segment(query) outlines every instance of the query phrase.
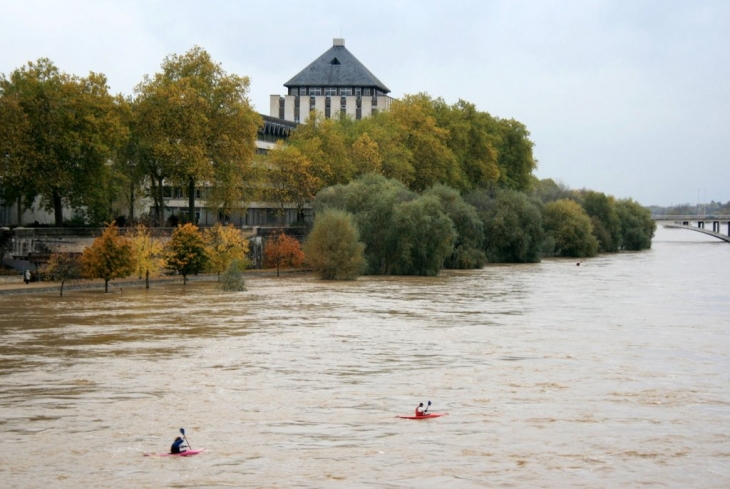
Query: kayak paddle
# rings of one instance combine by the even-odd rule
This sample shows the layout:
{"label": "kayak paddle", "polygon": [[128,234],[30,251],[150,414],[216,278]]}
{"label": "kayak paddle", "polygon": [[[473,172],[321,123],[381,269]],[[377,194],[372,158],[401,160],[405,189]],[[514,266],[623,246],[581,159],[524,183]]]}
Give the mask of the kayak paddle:
{"label": "kayak paddle", "polygon": [[185,434],[185,430],[182,428],[180,428],[180,432],[183,436],[183,437],[188,445],[188,448],[191,449],[193,449],[192,448],[187,439]]}
{"label": "kayak paddle", "polygon": [[427,404],[427,406],[425,410],[424,409],[424,414],[426,414],[431,404],[431,403],[430,399]]}

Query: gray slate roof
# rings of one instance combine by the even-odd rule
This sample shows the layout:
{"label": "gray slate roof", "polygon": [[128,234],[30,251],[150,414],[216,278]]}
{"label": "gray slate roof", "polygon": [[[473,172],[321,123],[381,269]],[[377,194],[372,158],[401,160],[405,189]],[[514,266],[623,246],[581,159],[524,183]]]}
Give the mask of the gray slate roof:
{"label": "gray slate roof", "polygon": [[376,77],[354,56],[342,45],[335,45],[328,50],[286,83],[284,87],[327,87],[351,87],[376,88],[386,93],[391,91]]}

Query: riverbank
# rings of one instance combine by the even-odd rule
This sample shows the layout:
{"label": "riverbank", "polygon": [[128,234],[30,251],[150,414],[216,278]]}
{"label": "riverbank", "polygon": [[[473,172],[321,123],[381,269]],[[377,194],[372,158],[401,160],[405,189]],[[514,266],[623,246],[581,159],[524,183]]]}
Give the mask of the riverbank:
{"label": "riverbank", "polygon": [[[45,281],[25,283],[21,274],[14,276],[0,276],[0,296],[5,296],[23,294],[48,294],[52,293],[59,294],[61,286],[60,282],[53,282]],[[77,280],[66,282],[64,286],[64,294],[75,290],[98,289],[104,289],[104,282],[101,278],[92,280]],[[109,282],[109,292],[119,292],[125,288],[145,288],[145,279],[124,278],[126,279],[116,279]],[[150,285],[157,284],[166,284],[183,283],[182,275],[158,277],[150,279]],[[263,276],[276,276],[276,269],[264,269],[262,270],[249,270],[244,273],[245,280]],[[218,274],[200,274],[188,277],[188,282],[213,281],[218,281]],[[307,273],[309,270],[297,269],[281,271],[281,274],[302,273]]]}

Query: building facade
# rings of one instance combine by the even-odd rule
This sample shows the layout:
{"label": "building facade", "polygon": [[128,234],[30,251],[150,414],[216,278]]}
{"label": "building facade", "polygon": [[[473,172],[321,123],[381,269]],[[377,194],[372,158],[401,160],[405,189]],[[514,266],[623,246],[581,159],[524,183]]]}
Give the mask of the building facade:
{"label": "building facade", "polygon": [[287,95],[270,95],[270,116],[280,119],[297,123],[305,123],[308,119],[311,111],[316,111],[328,118],[336,118],[343,115],[357,119],[368,117],[378,111],[388,110],[393,98],[387,95],[391,91],[354,56],[346,49],[344,39],[334,38],[332,47],[286,83]]}

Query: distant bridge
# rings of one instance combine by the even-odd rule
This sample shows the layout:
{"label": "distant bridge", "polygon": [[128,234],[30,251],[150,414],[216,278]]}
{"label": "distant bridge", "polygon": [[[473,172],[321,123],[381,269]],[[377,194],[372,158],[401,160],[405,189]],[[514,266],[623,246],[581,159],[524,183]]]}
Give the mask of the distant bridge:
{"label": "distant bridge", "polygon": [[[712,236],[722,240],[726,242],[730,242],[730,216],[718,216],[712,215],[708,216],[690,215],[655,215],[651,217],[665,227],[674,228],[687,229]],[[727,230],[726,234],[722,234],[721,229],[722,225],[725,225]],[[707,222],[711,224],[712,230],[706,229]]]}

